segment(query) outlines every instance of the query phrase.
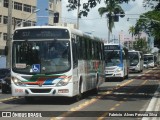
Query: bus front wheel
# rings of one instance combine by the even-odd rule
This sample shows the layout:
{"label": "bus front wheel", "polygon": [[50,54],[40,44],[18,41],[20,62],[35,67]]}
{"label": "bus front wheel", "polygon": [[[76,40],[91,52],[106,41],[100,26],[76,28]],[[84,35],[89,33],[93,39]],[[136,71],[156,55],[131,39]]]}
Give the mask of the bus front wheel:
{"label": "bus front wheel", "polygon": [[79,87],[79,92],[74,98],[75,101],[79,101],[83,98],[82,87],[82,80],[80,80]]}

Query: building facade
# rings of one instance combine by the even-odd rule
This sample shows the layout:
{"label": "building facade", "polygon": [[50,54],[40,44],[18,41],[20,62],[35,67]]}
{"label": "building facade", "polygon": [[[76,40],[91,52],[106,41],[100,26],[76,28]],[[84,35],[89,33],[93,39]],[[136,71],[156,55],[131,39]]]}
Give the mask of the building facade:
{"label": "building facade", "polygon": [[[49,17],[48,24],[51,25],[57,25],[61,23],[62,23],[62,18],[61,20],[62,12],[62,0],[49,0],[48,11],[49,9],[48,13],[49,11]],[[58,13],[59,15],[59,19],[58,23],[54,23],[55,21],[54,20],[54,16],[53,18],[54,14],[52,13]]]}
{"label": "building facade", "polygon": [[[62,5],[61,0],[12,0],[12,34],[14,30],[17,27],[33,26],[38,25],[37,23],[38,13],[42,13],[43,17],[44,15],[44,13],[40,11],[46,10],[44,11],[46,12],[48,17],[47,21],[47,25],[54,25],[54,12],[58,12],[59,14],[59,22],[61,22],[61,17],[60,17],[62,13]],[[3,54],[4,54],[4,49],[6,45],[7,36],[7,32],[8,14],[9,0],[0,0],[0,55]],[[42,7],[44,2],[44,4],[46,4],[45,8]],[[58,24],[57,22],[56,24]]]}
{"label": "building facade", "polygon": [[[36,10],[37,0],[12,0],[12,33],[14,29],[19,26],[28,26],[35,25],[36,23],[36,13],[35,15],[34,12]],[[8,18],[8,14],[9,0],[0,0],[0,54],[3,54],[4,48],[6,44],[7,36],[7,28]],[[29,18],[27,17],[34,17],[35,19],[34,19],[30,21],[22,22],[23,21],[24,21]]]}

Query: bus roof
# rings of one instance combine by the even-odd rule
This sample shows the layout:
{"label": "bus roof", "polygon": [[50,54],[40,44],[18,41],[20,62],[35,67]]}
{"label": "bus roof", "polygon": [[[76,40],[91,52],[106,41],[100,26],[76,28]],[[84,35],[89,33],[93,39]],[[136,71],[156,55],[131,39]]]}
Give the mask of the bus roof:
{"label": "bus roof", "polygon": [[101,38],[93,36],[94,35],[90,35],[86,33],[84,33],[81,31],[80,30],[67,27],[61,26],[30,26],[26,27],[21,27],[14,29],[16,30],[29,29],[33,29],[46,28],[55,28],[68,29],[70,32],[80,36],[84,36],[92,39],[96,39],[98,41],[103,41]]}

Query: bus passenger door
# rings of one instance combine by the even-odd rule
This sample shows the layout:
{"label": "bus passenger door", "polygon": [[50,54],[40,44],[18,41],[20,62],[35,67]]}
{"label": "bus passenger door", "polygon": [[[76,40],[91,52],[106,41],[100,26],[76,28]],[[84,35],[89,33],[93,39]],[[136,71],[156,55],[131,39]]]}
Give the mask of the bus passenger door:
{"label": "bus passenger door", "polygon": [[72,35],[72,60],[71,58],[72,63],[71,61],[73,68],[72,67],[73,71],[72,73],[73,79],[73,85],[74,83],[73,88],[74,86],[73,90],[74,88],[73,92],[76,92],[73,94],[77,94],[79,92],[77,88],[78,88],[79,84],[78,71],[78,62],[77,47],[76,36],[74,35]]}

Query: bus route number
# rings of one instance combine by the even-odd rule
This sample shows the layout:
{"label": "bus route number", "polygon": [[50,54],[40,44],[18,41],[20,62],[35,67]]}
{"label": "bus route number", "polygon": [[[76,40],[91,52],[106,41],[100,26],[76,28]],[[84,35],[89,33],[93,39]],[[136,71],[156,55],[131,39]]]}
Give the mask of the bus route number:
{"label": "bus route number", "polygon": [[23,32],[22,35],[24,37],[26,37],[30,35],[30,32]]}
{"label": "bus route number", "polygon": [[23,93],[23,89],[15,89],[15,92],[18,93]]}

